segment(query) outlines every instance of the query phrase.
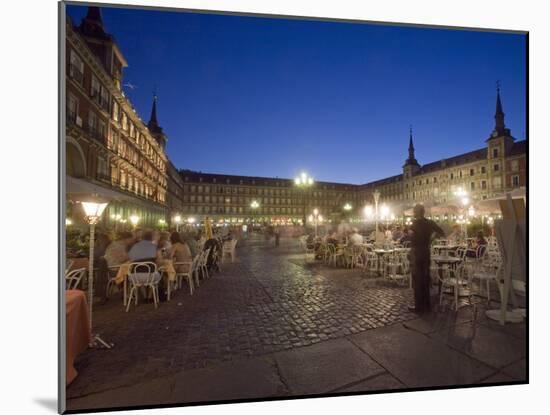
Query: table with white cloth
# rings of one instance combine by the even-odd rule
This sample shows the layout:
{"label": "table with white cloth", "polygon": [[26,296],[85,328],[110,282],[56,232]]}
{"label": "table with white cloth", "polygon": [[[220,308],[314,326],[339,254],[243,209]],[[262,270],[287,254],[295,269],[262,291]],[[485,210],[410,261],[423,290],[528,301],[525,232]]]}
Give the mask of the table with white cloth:
{"label": "table with white cloth", "polygon": [[66,385],[70,384],[77,376],[77,372],[74,366],[74,361],[77,355],[86,350],[91,340],[91,333],[88,307],[85,292],[78,290],[65,290],[66,314]]}

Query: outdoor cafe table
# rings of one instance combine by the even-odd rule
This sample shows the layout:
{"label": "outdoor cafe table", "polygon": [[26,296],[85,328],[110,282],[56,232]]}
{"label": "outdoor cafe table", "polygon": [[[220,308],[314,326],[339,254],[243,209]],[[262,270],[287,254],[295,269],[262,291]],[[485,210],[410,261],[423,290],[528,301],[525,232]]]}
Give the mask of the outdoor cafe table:
{"label": "outdoor cafe table", "polygon": [[[457,265],[462,262],[462,259],[455,257],[446,256],[442,255],[433,255],[430,259],[438,265],[438,269],[441,270],[443,265],[449,265],[452,270],[455,270]],[[460,296],[469,296],[469,291],[462,289],[458,291]],[[441,290],[441,283],[440,288]]]}
{"label": "outdoor cafe table", "polygon": [[381,268],[382,263],[382,259],[385,255],[389,255],[394,253],[396,249],[374,249],[373,251],[378,257],[378,275],[381,275],[382,267]]}
{"label": "outdoor cafe table", "polygon": [[65,290],[66,310],[66,385],[70,384],[77,376],[77,372],[73,365],[76,356],[87,348],[91,340],[91,331],[86,297],[83,291],[77,290]]}
{"label": "outdoor cafe table", "polygon": [[[171,293],[171,282],[176,282],[176,272],[172,260],[168,259],[164,259],[158,264],[158,271],[167,277],[168,282],[167,287],[167,297],[170,301]],[[130,267],[130,263],[128,262],[120,265],[115,280],[116,284],[119,285],[123,282],[123,305],[127,305],[127,279]]]}
{"label": "outdoor cafe table", "polygon": [[449,251],[454,251],[460,247],[460,245],[454,245],[456,244],[448,245],[441,245],[437,244],[439,245],[434,245],[431,247],[435,250],[440,254],[442,254],[442,251],[446,251],[447,256]]}

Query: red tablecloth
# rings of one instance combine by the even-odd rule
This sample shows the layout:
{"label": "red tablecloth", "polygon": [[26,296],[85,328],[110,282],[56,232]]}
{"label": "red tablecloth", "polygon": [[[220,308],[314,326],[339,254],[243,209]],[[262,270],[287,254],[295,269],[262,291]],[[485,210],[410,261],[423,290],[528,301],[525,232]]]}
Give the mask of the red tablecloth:
{"label": "red tablecloth", "polygon": [[87,348],[91,340],[90,327],[87,302],[84,292],[79,290],[67,290],[66,293],[66,384],[71,383],[78,374],[73,365],[76,356]]}

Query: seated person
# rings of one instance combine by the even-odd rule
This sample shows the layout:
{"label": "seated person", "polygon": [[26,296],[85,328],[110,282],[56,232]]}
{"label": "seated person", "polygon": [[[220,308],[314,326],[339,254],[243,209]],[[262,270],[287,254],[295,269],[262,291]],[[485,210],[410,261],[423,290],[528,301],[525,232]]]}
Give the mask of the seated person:
{"label": "seated person", "polygon": [[[179,233],[173,232],[170,237],[171,245],[170,257],[177,263],[186,262],[191,262],[193,258],[189,247],[186,242],[182,240]],[[176,272],[180,273],[188,272],[190,265],[186,264],[180,264],[176,266]]]}
{"label": "seated person", "polygon": [[392,235],[392,239],[397,242],[401,241],[400,240],[404,235],[404,234],[400,227],[396,227],[393,232]]}
{"label": "seated person", "polygon": [[351,245],[361,245],[363,242],[363,236],[358,233],[358,229],[357,228],[353,228],[352,232],[349,236],[348,239],[348,243]]}
{"label": "seated person", "polygon": [[326,242],[329,244],[338,245],[338,235],[336,231],[334,231],[327,237]]}
{"label": "seated person", "polygon": [[475,242],[474,246],[473,246],[466,251],[466,256],[470,258],[480,258],[484,253],[487,245],[487,241],[484,236],[483,231],[478,231]]}
{"label": "seated person", "polygon": [[145,230],[142,235],[142,240],[134,244],[130,249],[128,253],[128,257],[131,262],[156,262],[157,252],[157,246],[153,242],[153,232],[149,230]]}
{"label": "seated person", "polygon": [[104,256],[107,261],[109,267],[116,266],[126,262],[129,260],[128,256],[128,252],[130,245],[134,242],[133,235],[129,232],[121,232],[116,240],[109,245],[106,250]]}

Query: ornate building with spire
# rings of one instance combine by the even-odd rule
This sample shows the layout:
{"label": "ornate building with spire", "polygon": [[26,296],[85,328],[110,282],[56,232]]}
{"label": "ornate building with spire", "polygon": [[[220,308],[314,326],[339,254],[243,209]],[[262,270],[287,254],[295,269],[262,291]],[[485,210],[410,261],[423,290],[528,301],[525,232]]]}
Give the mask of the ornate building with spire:
{"label": "ornate building with spire", "polygon": [[512,136],[509,129],[505,127],[503,108],[500,95],[500,87],[497,92],[494,130],[486,141],[486,146],[477,150],[422,165],[416,160],[411,128],[409,136],[408,156],[403,167],[403,174],[364,185],[363,187],[369,189],[377,188],[381,193],[381,200],[410,206],[417,202],[431,204],[447,203],[456,198],[455,194],[459,189],[467,192],[473,201],[502,196],[505,192],[526,186],[526,140],[516,141]]}
{"label": "ornate building with spire", "polygon": [[[395,207],[394,212],[421,202],[429,205],[453,202],[459,189],[465,190],[473,201],[501,196],[508,191],[526,186],[526,140],[516,141],[506,126],[499,86],[496,98],[495,126],[483,148],[422,165],[417,159],[412,127],[409,132],[408,156],[400,174],[361,185],[325,182],[316,182],[306,190],[296,187],[291,179],[212,174],[179,169],[169,161],[165,152],[167,138],[158,120],[156,93],[153,97],[150,119],[146,124],[139,116],[122,90],[123,71],[127,64],[113,37],[105,31],[99,7],[89,7],[88,12],[78,27],[67,21],[66,52],[66,89],[67,93],[66,146],[68,211],[71,216],[71,202],[83,193],[105,195],[111,202],[104,218],[107,222],[125,220],[134,214],[140,217],[142,226],[153,226],[170,221],[174,215],[180,214],[183,220],[192,217],[199,221],[207,216],[217,221],[241,222],[251,220],[280,223],[297,223],[316,208],[327,218],[360,217],[363,205],[373,202],[372,192],[380,191],[380,201]],[[351,210],[342,210],[345,205],[353,206]]]}
{"label": "ornate building with spire", "polygon": [[99,7],[89,7],[87,14],[77,27],[68,19],[66,30],[66,103],[67,107],[66,126],[66,162],[68,206],[68,215],[77,214],[77,209],[72,209],[72,203],[82,194],[96,194],[111,201],[104,219],[108,223],[112,221],[125,221],[131,215],[139,216],[141,225],[150,226],[166,220],[167,170],[168,160],[165,153],[166,137],[157,121],[157,96],[153,98],[151,117],[147,125],[143,122],[122,89],[123,71],[127,63],[113,37],[105,31]]}

